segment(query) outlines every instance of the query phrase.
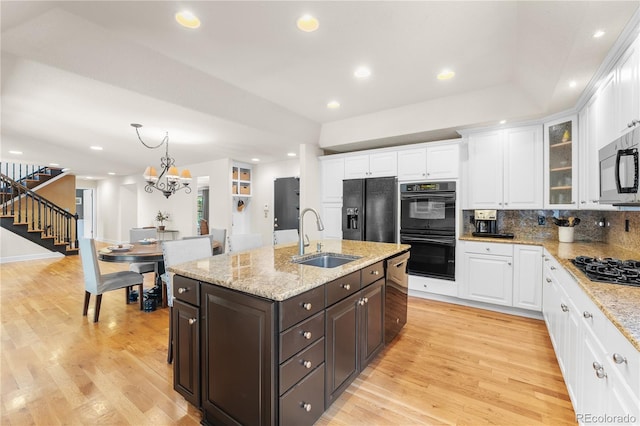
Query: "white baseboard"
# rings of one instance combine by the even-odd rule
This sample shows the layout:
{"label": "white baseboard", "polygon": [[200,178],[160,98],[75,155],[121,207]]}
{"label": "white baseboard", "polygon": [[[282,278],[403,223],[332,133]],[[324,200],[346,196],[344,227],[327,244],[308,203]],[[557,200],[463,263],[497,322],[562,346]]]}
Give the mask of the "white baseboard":
{"label": "white baseboard", "polygon": [[529,318],[543,320],[542,312],[528,310],[519,308],[496,305],[463,299],[456,297],[438,294],[419,291],[409,289],[408,295],[415,297],[460,305],[465,306],[482,309]]}
{"label": "white baseboard", "polygon": [[44,253],[23,255],[6,257],[0,257],[0,264],[7,263],[15,262],[37,260],[62,258],[66,256],[58,252],[50,252],[48,253]]}

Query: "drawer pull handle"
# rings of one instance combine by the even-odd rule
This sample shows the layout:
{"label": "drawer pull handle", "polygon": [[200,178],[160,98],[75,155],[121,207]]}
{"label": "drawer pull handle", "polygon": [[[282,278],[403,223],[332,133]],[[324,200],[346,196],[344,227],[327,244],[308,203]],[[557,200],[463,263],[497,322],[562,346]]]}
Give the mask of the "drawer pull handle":
{"label": "drawer pull handle", "polygon": [[561,306],[561,310],[564,312],[568,312],[569,310],[568,306],[565,304],[563,303],[559,306]]}
{"label": "drawer pull handle", "polygon": [[378,270],[374,270],[369,273],[372,275],[377,275],[375,276],[379,275],[379,271]]}
{"label": "drawer pull handle", "polygon": [[304,310],[310,311],[312,308],[312,304],[309,302],[305,303],[304,302],[302,306]]}
{"label": "drawer pull handle", "polygon": [[342,288],[348,291],[349,289],[350,291],[350,284],[342,284]]}
{"label": "drawer pull handle", "polygon": [[303,337],[308,340],[310,340],[312,337],[312,333],[310,331],[306,331],[302,333]]}
{"label": "drawer pull handle", "polygon": [[178,293],[181,294],[186,293],[188,290],[188,288],[187,288],[182,287],[178,289]]}
{"label": "drawer pull handle", "polygon": [[302,407],[306,412],[310,412],[312,408],[312,407],[310,403],[304,403],[303,402]]}
{"label": "drawer pull handle", "polygon": [[594,317],[593,316],[590,312],[586,311],[584,311],[583,313],[583,317],[586,319]]}
{"label": "drawer pull handle", "polygon": [[303,361],[303,366],[308,369],[309,369],[313,366],[312,365],[311,361],[305,360],[307,361]]}
{"label": "drawer pull handle", "polygon": [[196,323],[197,322],[197,318],[190,318],[188,321],[189,325],[192,325]]}
{"label": "drawer pull handle", "polygon": [[627,358],[622,355],[618,353],[614,353],[613,355],[613,359],[616,364],[620,364],[627,363]]}

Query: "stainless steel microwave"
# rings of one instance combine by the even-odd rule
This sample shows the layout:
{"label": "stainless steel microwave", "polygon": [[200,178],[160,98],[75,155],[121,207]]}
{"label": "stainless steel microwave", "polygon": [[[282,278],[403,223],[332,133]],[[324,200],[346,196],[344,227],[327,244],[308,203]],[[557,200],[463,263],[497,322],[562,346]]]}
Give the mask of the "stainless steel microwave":
{"label": "stainless steel microwave", "polygon": [[640,206],[640,200],[638,188],[639,180],[639,162],[640,128],[637,128],[617,139],[599,150],[600,182],[600,203],[621,206]]}

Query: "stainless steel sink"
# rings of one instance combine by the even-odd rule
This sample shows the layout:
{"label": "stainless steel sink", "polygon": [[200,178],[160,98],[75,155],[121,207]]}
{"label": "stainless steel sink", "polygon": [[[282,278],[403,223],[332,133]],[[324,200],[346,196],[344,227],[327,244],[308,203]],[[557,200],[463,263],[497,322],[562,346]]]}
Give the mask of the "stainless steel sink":
{"label": "stainless steel sink", "polygon": [[332,268],[337,267],[361,258],[361,256],[348,255],[333,253],[315,253],[310,255],[300,256],[295,256],[292,260],[293,263],[324,268]]}

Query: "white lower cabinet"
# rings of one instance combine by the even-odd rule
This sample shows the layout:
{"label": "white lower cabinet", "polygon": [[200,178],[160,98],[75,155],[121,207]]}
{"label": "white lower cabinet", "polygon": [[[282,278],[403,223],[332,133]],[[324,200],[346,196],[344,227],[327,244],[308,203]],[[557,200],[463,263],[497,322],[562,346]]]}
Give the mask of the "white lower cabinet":
{"label": "white lower cabinet", "polygon": [[543,314],[549,333],[576,415],[576,419],[581,424],[640,424],[640,354],[584,292],[570,274],[551,256],[545,252],[543,279]]}
{"label": "white lower cabinet", "polygon": [[514,307],[541,312],[542,303],[541,275],[542,271],[542,248],[538,246],[532,246],[504,243],[489,243],[465,241],[463,256],[463,278],[460,288],[459,297],[472,300],[498,305]]}

